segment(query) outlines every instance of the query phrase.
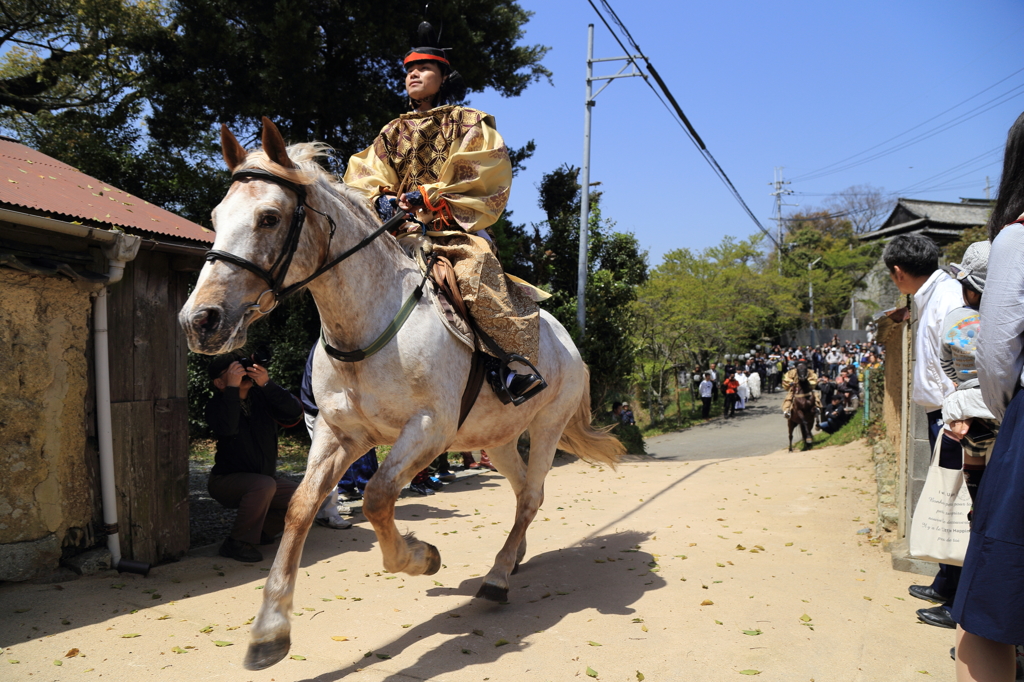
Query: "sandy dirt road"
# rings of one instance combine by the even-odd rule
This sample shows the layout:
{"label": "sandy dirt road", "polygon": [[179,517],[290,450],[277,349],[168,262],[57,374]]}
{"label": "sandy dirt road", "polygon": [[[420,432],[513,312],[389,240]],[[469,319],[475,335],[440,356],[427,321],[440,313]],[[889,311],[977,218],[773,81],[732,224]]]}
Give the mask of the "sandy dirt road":
{"label": "sandy dirt road", "polygon": [[[657,455],[623,463],[617,471],[559,457],[548,479],[545,504],[530,532],[527,557],[504,606],[472,598],[513,520],[513,496],[500,475],[488,473],[464,477],[433,497],[399,500],[398,525],[439,546],[444,566],[434,577],[413,577],[383,573],[373,534],[364,519],[345,532],[314,527],[307,542],[294,605],[292,657],[261,673],[241,668],[251,618],[257,611],[274,546],[263,563],[248,566],[218,557],[215,546],[153,570],[148,577],[110,573],[56,585],[0,584],[0,680],[217,680],[397,682],[411,680],[465,681],[692,680],[846,681],[952,680],[952,632],[917,623],[913,610],[926,605],[906,594],[916,576],[891,570],[889,556],[860,532],[874,519],[875,488],[868,449],[862,444],[803,452],[734,453],[703,438],[670,454],[662,436],[650,449]],[[778,414],[769,424],[781,432]]]}

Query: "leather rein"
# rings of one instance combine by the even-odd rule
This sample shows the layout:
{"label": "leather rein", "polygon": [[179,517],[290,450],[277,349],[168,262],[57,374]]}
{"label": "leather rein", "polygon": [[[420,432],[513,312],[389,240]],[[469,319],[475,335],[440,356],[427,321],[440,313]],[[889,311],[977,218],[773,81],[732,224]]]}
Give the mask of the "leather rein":
{"label": "leather rein", "polygon": [[[205,259],[210,263],[221,260],[237,265],[257,275],[271,287],[262,292],[255,303],[249,305],[263,315],[269,314],[282,299],[293,294],[321,275],[367,246],[384,232],[396,229],[407,220],[405,213],[399,213],[365,237],[358,243],[334,258],[324,262],[312,274],[300,281],[284,286],[285,280],[300,238],[305,221],[306,208],[326,218],[330,225],[328,252],[337,227],[331,216],[315,209],[306,203],[307,194],[305,186],[292,182],[261,169],[246,169],[232,173],[231,180],[235,182],[252,179],[273,183],[292,191],[297,195],[297,202],[283,247],[270,269],[266,270],[255,263],[235,254],[220,250],[208,250]],[[395,336],[421,297],[427,277],[426,272],[420,283],[406,301],[392,322],[377,339],[364,349],[346,352],[330,346],[327,342],[322,327],[320,340],[329,356],[337,360],[348,362],[356,362],[378,351]],[[262,301],[267,294],[271,295],[270,307],[265,310]]]}

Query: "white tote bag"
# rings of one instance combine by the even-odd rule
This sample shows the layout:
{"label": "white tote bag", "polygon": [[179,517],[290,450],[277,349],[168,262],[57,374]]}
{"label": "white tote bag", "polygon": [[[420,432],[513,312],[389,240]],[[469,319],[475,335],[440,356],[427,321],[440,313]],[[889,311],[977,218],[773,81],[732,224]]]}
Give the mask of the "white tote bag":
{"label": "white tote bag", "polygon": [[909,542],[910,555],[919,559],[953,565],[963,565],[970,534],[968,514],[971,508],[971,501],[964,479],[963,471],[943,468],[938,465],[942,437],[939,435],[922,492],[916,506],[911,526]]}

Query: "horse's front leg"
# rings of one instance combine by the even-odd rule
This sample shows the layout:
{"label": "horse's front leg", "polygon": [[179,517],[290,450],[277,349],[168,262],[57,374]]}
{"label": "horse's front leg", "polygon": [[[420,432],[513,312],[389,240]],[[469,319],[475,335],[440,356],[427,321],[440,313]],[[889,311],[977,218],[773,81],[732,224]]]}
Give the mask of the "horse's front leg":
{"label": "horse's front leg", "polygon": [[412,575],[434,575],[441,566],[440,554],[435,546],[416,539],[412,533],[404,537],[398,530],[394,520],[395,503],[403,487],[410,482],[417,473],[427,467],[447,445],[448,441],[434,422],[434,416],[422,414],[415,417],[406,425],[391,451],[367,486],[364,493],[362,513],[373,526],[382,551],[384,569],[391,573],[403,572]]}
{"label": "horse's front leg", "polygon": [[283,537],[265,586],[263,602],[251,630],[249,647],[244,662],[245,669],[259,670],[269,667],[285,657],[290,647],[290,622],[289,613],[292,609],[294,588],[304,542],[316,514],[328,492],[332,490],[351,463],[367,449],[350,442],[342,443],[321,417],[318,421],[308,461],[306,474],[290,501],[286,517]]}

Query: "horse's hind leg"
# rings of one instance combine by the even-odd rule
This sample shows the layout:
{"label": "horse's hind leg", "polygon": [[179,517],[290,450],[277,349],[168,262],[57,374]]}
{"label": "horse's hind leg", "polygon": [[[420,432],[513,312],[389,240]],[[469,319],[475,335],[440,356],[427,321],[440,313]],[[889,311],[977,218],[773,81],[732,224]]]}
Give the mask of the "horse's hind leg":
{"label": "horse's hind leg", "polygon": [[792,421],[788,421],[788,434],[789,442],[788,451],[792,452],[793,446],[793,433],[795,425]]}
{"label": "horse's hind leg", "polygon": [[304,541],[322,501],[355,459],[366,450],[347,442],[342,458],[337,456],[342,445],[332,430],[320,418],[308,461],[306,475],[290,501],[286,517],[284,534],[263,593],[264,599],[251,630],[249,647],[244,662],[245,669],[259,670],[269,667],[284,658],[290,648],[290,626],[289,613],[292,609],[293,593]]}
{"label": "horse's hind leg", "polygon": [[551,428],[535,428],[531,428],[531,442],[529,464],[525,465],[518,453],[516,441],[491,450],[491,459],[500,472],[509,480],[517,497],[516,516],[513,526],[502,548],[496,556],[494,565],[486,576],[476,596],[499,602],[507,601],[509,585],[508,576],[515,571],[525,555],[526,547],[525,534],[543,501],[545,478],[550,469],[561,429],[557,427]]}

